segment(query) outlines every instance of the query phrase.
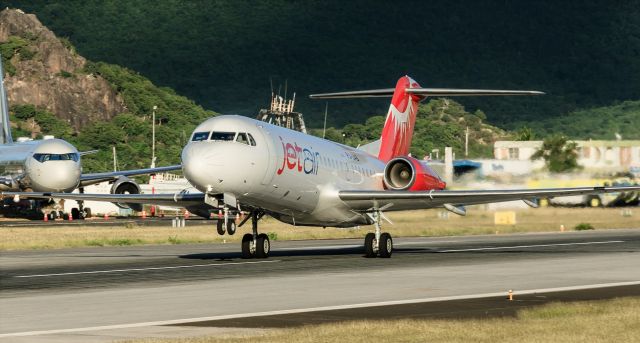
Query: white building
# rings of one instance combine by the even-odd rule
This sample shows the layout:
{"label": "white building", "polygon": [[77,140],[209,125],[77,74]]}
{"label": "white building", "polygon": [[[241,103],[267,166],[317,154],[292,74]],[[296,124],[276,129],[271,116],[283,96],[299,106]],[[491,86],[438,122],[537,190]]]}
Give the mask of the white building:
{"label": "white building", "polygon": [[[620,172],[637,171],[640,167],[640,140],[628,140],[612,141],[596,140],[580,141],[576,141],[578,148],[578,163],[587,170],[594,171]],[[530,161],[531,157],[542,145],[543,141],[496,141],[494,145],[494,156],[496,160]],[[542,164],[536,164],[534,167],[542,166]]]}

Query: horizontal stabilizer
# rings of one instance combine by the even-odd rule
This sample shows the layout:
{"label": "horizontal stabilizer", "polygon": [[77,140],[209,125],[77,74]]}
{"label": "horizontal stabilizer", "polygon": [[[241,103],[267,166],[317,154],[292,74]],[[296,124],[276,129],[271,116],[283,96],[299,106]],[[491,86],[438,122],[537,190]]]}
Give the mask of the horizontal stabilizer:
{"label": "horizontal stabilizer", "polygon": [[[458,89],[436,88],[406,88],[404,92],[426,97],[459,96],[521,96],[544,95],[544,92],[527,90],[497,90],[475,89]],[[383,97],[391,97],[396,89],[389,88],[387,89],[380,89],[360,91],[355,91],[331,93],[317,94],[310,95],[310,99],[329,99],[352,98]]]}

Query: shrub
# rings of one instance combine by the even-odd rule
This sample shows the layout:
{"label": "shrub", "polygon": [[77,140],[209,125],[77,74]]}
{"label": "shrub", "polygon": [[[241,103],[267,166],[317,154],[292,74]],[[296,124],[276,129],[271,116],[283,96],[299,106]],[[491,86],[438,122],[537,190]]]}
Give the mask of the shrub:
{"label": "shrub", "polygon": [[595,229],[591,224],[587,223],[580,223],[574,227],[574,230],[578,231],[589,230],[593,230]]}

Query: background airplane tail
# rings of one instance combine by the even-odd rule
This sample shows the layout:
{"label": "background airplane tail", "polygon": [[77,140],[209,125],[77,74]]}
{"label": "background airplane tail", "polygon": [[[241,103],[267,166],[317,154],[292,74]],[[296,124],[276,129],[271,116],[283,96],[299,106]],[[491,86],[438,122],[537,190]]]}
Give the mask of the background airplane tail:
{"label": "background airplane tail", "polygon": [[423,100],[424,96],[410,93],[405,90],[412,88],[420,88],[419,84],[408,76],[403,76],[397,82],[392,98],[380,139],[380,149],[378,154],[378,158],[383,161],[388,161],[395,157],[408,155],[414,129],[419,102]]}
{"label": "background airplane tail", "polygon": [[2,63],[2,59],[0,55],[0,144],[7,144],[13,142],[10,125],[9,118],[9,112],[7,99],[7,95],[4,84],[4,73]]}

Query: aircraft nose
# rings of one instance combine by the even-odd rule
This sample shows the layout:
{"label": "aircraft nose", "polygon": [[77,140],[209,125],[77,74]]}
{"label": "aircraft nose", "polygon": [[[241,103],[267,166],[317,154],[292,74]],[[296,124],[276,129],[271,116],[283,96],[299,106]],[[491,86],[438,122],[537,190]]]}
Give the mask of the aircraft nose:
{"label": "aircraft nose", "polygon": [[81,172],[80,163],[73,161],[48,161],[48,162],[37,165],[32,168],[29,168],[27,173],[32,183],[34,191],[70,192],[78,186]]}
{"label": "aircraft nose", "polygon": [[224,160],[223,152],[214,144],[206,142],[195,142],[187,145],[182,152],[182,164],[184,176],[188,179],[193,186],[203,192],[214,190],[218,191],[224,179],[224,170],[223,166]]}

